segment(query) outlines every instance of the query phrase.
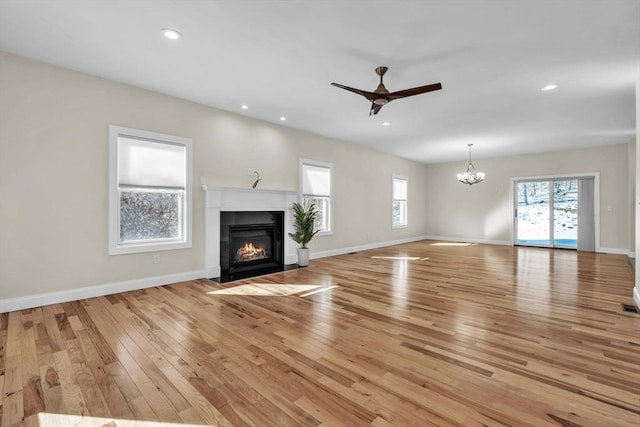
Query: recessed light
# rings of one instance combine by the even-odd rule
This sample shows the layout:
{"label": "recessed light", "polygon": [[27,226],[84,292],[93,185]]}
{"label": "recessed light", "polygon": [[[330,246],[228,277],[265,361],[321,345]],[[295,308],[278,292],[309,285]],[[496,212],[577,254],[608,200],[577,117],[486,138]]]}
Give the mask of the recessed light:
{"label": "recessed light", "polygon": [[384,122],[383,121],[382,126],[390,126],[391,124],[391,122]]}
{"label": "recessed light", "polygon": [[286,121],[287,120],[286,117],[282,116],[280,117],[280,121]]}
{"label": "recessed light", "polygon": [[545,86],[540,90],[545,91],[550,91],[556,89],[558,86],[554,84],[550,84]]}
{"label": "recessed light", "polygon": [[243,105],[242,104],[241,109],[246,110],[249,108],[247,105]]}
{"label": "recessed light", "polygon": [[164,37],[165,37],[171,40],[177,40],[182,38],[182,34],[176,30],[167,28],[166,28],[161,31]]}

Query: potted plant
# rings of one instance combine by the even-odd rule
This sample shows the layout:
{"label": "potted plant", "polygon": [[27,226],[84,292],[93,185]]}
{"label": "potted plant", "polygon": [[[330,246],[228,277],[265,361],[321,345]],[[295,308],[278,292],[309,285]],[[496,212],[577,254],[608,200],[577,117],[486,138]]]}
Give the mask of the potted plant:
{"label": "potted plant", "polygon": [[294,233],[288,233],[293,240],[301,246],[297,249],[298,257],[298,265],[302,267],[308,266],[310,249],[306,246],[318,232],[319,230],[314,231],[315,220],[318,213],[315,204],[306,202],[302,204],[295,202],[292,206],[294,214],[294,221],[293,225],[294,229]]}

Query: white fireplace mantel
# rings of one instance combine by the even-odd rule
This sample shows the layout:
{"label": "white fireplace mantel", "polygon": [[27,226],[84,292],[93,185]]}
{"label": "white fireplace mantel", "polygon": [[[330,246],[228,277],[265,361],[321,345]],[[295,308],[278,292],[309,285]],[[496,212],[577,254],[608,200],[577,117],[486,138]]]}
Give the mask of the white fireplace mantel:
{"label": "white fireplace mantel", "polygon": [[293,264],[297,262],[296,248],[295,244],[288,234],[292,229],[293,214],[292,209],[292,204],[297,201],[298,193],[293,191],[279,190],[270,190],[239,188],[209,187],[200,185],[205,194],[205,221],[204,232],[205,272],[208,278],[220,277],[221,273],[220,260],[220,212],[225,211],[284,211],[284,258],[285,264]]}

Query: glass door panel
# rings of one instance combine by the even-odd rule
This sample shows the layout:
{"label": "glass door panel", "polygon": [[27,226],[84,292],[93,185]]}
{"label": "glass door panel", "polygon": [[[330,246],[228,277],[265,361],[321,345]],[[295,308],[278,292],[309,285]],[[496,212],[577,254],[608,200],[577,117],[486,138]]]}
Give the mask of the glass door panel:
{"label": "glass door panel", "polygon": [[553,195],[553,245],[556,247],[571,248],[577,248],[578,228],[578,179],[560,180],[553,181],[554,190]]}
{"label": "glass door panel", "polygon": [[517,191],[517,222],[516,227],[517,233],[516,240],[516,244],[541,246],[551,246],[551,212],[550,181],[528,181],[526,182],[517,182],[516,193]]}

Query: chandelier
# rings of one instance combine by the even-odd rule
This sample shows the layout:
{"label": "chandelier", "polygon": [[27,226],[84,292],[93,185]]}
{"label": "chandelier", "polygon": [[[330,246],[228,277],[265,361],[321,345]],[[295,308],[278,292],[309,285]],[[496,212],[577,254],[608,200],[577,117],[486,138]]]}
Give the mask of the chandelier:
{"label": "chandelier", "polygon": [[472,185],[483,181],[486,175],[482,172],[476,172],[474,167],[471,161],[471,148],[474,144],[467,144],[469,148],[469,162],[467,167],[466,172],[457,174],[457,178],[460,182],[465,184]]}

